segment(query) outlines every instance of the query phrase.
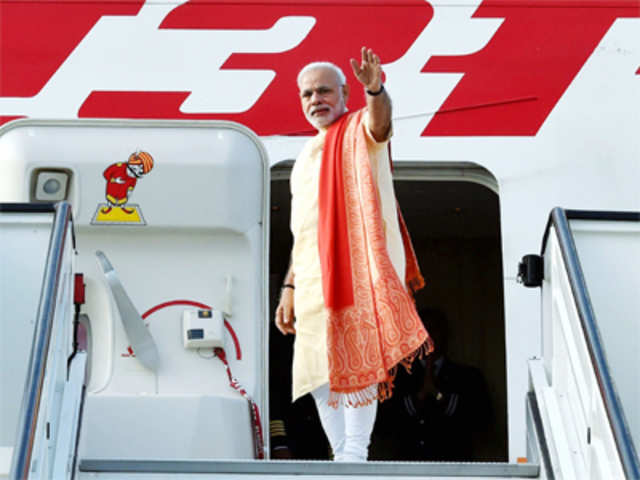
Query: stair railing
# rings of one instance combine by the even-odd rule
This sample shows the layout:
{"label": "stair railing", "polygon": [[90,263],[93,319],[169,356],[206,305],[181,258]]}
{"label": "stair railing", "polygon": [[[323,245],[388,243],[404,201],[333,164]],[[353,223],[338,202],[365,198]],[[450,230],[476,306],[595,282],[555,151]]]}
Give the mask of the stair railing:
{"label": "stair railing", "polygon": [[56,300],[60,283],[62,266],[66,242],[72,241],[75,249],[75,241],[71,227],[72,217],[70,204],[66,202],[61,202],[55,205],[37,205],[38,211],[45,212],[55,211],[55,213],[43,279],[41,294],[36,320],[31,353],[22,402],[18,418],[16,439],[9,478],[17,480],[28,478],[39,418],[40,404],[43,388],[56,307]]}

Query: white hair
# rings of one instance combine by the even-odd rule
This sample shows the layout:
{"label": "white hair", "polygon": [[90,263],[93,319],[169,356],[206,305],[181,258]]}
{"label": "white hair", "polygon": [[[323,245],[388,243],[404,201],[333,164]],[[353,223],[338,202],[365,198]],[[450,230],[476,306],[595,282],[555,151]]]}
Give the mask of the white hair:
{"label": "white hair", "polygon": [[346,78],[342,70],[336,65],[330,62],[324,61],[317,61],[308,64],[302,68],[298,74],[297,79],[297,83],[299,86],[303,75],[312,70],[323,68],[329,69],[333,71],[336,75],[338,79],[339,86],[341,87],[346,84]]}

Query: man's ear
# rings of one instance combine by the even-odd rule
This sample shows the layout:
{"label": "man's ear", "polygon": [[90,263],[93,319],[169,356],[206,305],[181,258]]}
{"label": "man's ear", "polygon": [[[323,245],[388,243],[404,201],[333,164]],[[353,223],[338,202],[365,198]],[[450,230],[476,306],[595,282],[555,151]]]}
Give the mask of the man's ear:
{"label": "man's ear", "polygon": [[349,96],[350,90],[349,85],[345,83],[342,87],[342,90],[345,104],[347,103]]}

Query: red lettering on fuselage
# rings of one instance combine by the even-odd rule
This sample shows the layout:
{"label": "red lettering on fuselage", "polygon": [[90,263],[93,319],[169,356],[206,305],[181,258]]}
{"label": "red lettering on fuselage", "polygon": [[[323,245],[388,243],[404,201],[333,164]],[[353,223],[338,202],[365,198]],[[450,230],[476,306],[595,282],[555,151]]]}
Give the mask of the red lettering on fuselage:
{"label": "red lettering on fuselage", "polygon": [[[171,11],[158,28],[171,30],[218,29],[262,30],[271,28],[279,19],[289,16],[314,17],[315,24],[299,45],[281,53],[232,53],[221,68],[235,70],[272,70],[276,76],[250,109],[239,113],[222,113],[206,110],[201,113],[184,113],[179,109],[191,91],[96,91],[89,94],[78,111],[78,117],[224,119],[243,123],[261,135],[280,134],[310,134],[311,130],[297,105],[295,77],[300,68],[311,60],[325,59],[333,61],[343,68],[355,86],[347,59],[357,56],[361,45],[371,46],[387,64],[401,58],[433,18],[433,8],[423,0],[396,2],[377,0],[355,0],[345,3],[334,0],[287,3],[276,0],[259,2],[248,0],[218,3],[207,0],[192,0]],[[462,77],[423,132],[422,136],[534,136],[617,17],[639,17],[638,0],[579,0],[532,0],[520,3],[502,0],[485,0],[474,14],[474,18],[503,18],[503,22],[483,49],[471,55],[431,56],[422,69],[423,73],[462,73]],[[96,23],[102,15],[137,15],[144,1],[98,1],[4,2],[0,1],[0,97],[31,97],[37,94]],[[351,110],[361,107],[365,99],[356,87],[348,104]],[[21,111],[14,107],[10,112],[0,112],[0,123],[20,117]],[[184,48],[213,48],[217,46],[185,44]],[[57,112],[48,110],[47,115],[55,117]]]}
{"label": "red lettering on fuselage", "polygon": [[[60,2],[38,1],[0,1],[0,97],[30,97],[36,95],[58,69],[73,50],[103,15],[135,15],[140,9],[145,0],[127,0],[126,2],[65,0]],[[11,117],[0,117],[8,121]]]}
{"label": "red lettering on fuselage", "polygon": [[614,3],[594,2],[569,3],[565,0],[535,0],[519,6],[499,0],[485,0],[475,13],[473,18],[504,18],[503,22],[487,46],[474,54],[462,56],[435,56],[430,59],[421,71],[428,72],[464,73],[464,75],[423,132],[423,136],[534,136],[558,101],[615,20],[620,17],[638,17],[640,12],[636,1],[623,0]]}
{"label": "red lettering on fuselage", "polygon": [[[297,3],[240,1],[233,4],[217,4],[207,0],[193,0],[171,11],[159,28],[169,29],[268,29],[279,19],[286,16],[307,16],[316,18],[316,22],[309,33],[297,47],[281,53],[232,54],[223,65],[222,69],[273,70],[277,75],[250,110],[242,113],[221,114],[217,113],[187,114],[180,112],[179,108],[186,95],[181,92],[157,92],[151,93],[121,92],[93,92],[81,108],[78,116],[89,117],[222,119],[235,121],[246,125],[261,135],[309,133],[310,129],[296,100],[297,94],[296,77],[299,70],[310,61],[329,60],[339,65],[354,83],[348,58],[358,58],[361,46],[373,48],[387,64],[403,56],[432,18],[433,10],[424,0],[407,0],[399,4],[379,1],[351,1],[347,3],[307,1]],[[356,88],[349,102],[349,108],[353,110],[364,105],[363,93]]]}

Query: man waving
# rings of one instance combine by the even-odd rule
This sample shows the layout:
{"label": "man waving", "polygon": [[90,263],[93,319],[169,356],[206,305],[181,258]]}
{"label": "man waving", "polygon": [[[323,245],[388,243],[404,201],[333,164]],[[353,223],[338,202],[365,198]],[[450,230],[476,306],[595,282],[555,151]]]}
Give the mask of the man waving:
{"label": "man waving", "polygon": [[329,62],[314,62],[304,67],[297,76],[301,105],[306,118],[319,132],[307,142],[295,163],[290,179],[292,196],[291,227],[294,238],[291,260],[276,313],[276,325],[283,334],[295,333],[293,369],[293,401],[306,393],[312,394],[336,461],[366,461],[378,401],[390,396],[395,369],[399,363],[408,366],[416,356],[432,351],[431,341],[417,313],[410,293],[424,286],[409,237],[395,200],[387,143],[391,134],[391,101],[383,85],[380,59],[372,50],[362,47],[360,62],[351,59],[353,73],[364,88],[367,106],[356,112],[347,114],[346,103],[350,93],[343,71]]}

